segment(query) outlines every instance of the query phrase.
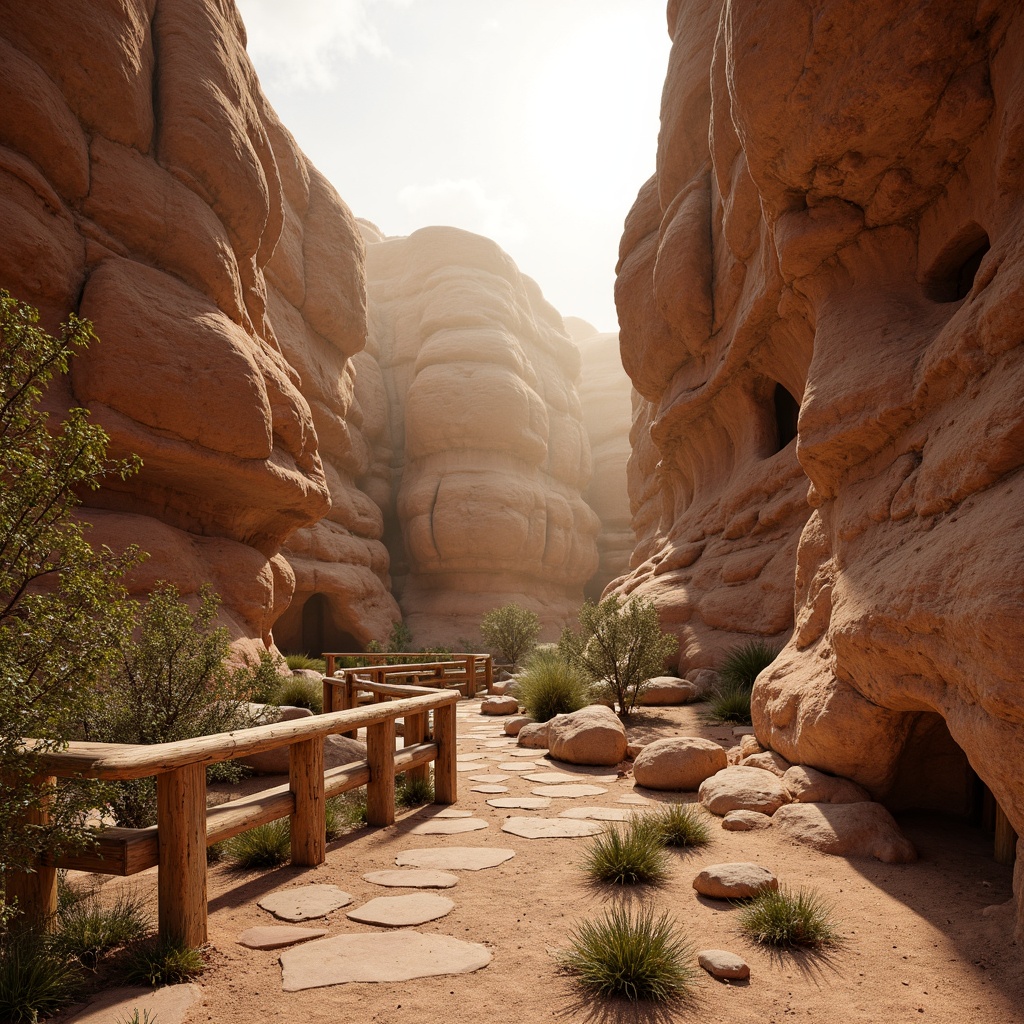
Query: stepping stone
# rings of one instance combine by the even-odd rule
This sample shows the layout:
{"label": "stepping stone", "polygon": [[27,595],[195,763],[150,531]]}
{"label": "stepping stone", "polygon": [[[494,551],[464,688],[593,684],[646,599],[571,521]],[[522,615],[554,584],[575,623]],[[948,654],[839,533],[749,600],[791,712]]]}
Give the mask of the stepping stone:
{"label": "stepping stone", "polygon": [[485,740],[481,745],[487,748],[505,748],[516,745],[516,741],[511,739],[496,739]]}
{"label": "stepping stone", "polygon": [[370,872],[362,875],[363,880],[379,885],[389,887],[422,888],[452,888],[459,882],[457,876],[447,872],[435,870],[411,868],[412,869],[392,869]]}
{"label": "stepping stone", "polygon": [[549,752],[545,749],[530,748],[528,749],[520,749],[507,751],[509,756],[514,757],[530,758],[535,759],[544,756]]}
{"label": "stepping stone", "polygon": [[[525,776],[527,781],[551,784],[557,784],[580,783],[580,776],[562,772],[539,772]],[[608,782],[616,782],[617,776],[612,775],[587,776],[595,781]]]}
{"label": "stepping stone", "polygon": [[280,958],[284,991],[289,992],[355,982],[400,982],[422,977],[470,973],[487,966],[493,957],[486,947],[441,935],[419,933],[412,929],[397,932],[365,933],[339,936],[310,943],[285,951]]}
{"label": "stepping stone", "polygon": [[551,803],[550,799],[545,797],[529,796],[524,796],[520,797],[514,797],[491,799],[486,802],[490,805],[497,808],[542,809],[549,807]]}
{"label": "stepping stone", "polygon": [[270,950],[285,947],[314,938],[320,938],[327,934],[327,929],[304,928],[286,925],[249,927],[236,938],[238,943],[251,949]]}
{"label": "stepping stone", "polygon": [[471,817],[468,818],[430,820],[422,822],[411,829],[409,834],[418,835],[454,835],[488,828],[488,823],[481,819]]}
{"label": "stepping stone", "polygon": [[403,851],[396,856],[396,865],[400,867],[414,867],[444,870],[470,870],[475,871],[495,867],[515,856],[515,851],[507,848],[475,847],[443,847],[441,848],[420,848]]}
{"label": "stepping stone", "polygon": [[446,808],[441,810],[433,811],[430,816],[434,818],[468,818],[473,816],[473,812],[468,810],[462,810],[454,808]]}
{"label": "stepping stone", "polygon": [[509,792],[509,787],[505,786],[490,784],[483,784],[471,788],[471,792],[475,792],[487,794],[496,794]]}
{"label": "stepping stone", "polygon": [[486,759],[487,755],[480,753],[457,753],[456,760],[458,763]]}
{"label": "stepping stone", "polygon": [[735,862],[711,865],[703,869],[693,880],[693,886],[699,894],[718,899],[740,899],[752,897],[765,889],[778,890],[778,878],[768,869],[752,862]]}
{"label": "stepping stone", "polygon": [[558,813],[560,818],[581,819],[589,819],[605,821],[630,821],[634,816],[635,812],[622,808],[600,807],[573,807]]}
{"label": "stepping stone", "polygon": [[723,950],[709,949],[698,952],[698,964],[716,978],[732,980],[740,980],[748,978],[750,974],[750,967],[739,955]]}
{"label": "stepping stone", "polygon": [[155,990],[149,987],[116,988],[102,992],[92,998],[85,1008],[68,1019],[76,1024],[108,1024],[112,1021],[130,1020],[136,1010],[140,1019],[154,1021],[159,1017],[159,1024],[181,1024],[192,1006],[203,999],[203,991],[197,984],[179,984],[166,986]]}
{"label": "stepping stone", "polygon": [[628,794],[618,797],[616,802],[619,803],[633,805],[649,805],[653,802],[647,798],[634,794]]}
{"label": "stepping stone", "polygon": [[606,793],[607,789],[603,787],[583,784],[561,784],[557,785],[538,786],[530,791],[535,795],[562,798],[577,798],[600,795]]}
{"label": "stepping stone", "polygon": [[336,886],[328,884],[310,884],[272,892],[258,901],[258,906],[280,919],[295,922],[323,917],[332,912],[353,902],[353,897]]}
{"label": "stepping stone", "polygon": [[510,777],[506,774],[490,773],[478,774],[470,777],[470,781],[485,783],[499,783],[505,781]]}
{"label": "stepping stone", "polygon": [[596,835],[603,832],[604,828],[595,822],[560,818],[525,817],[508,817],[502,826],[502,831],[529,839],[578,838]]}
{"label": "stepping stone", "polygon": [[353,920],[364,923],[390,927],[406,927],[425,923],[446,916],[455,906],[454,901],[445,897],[424,893],[413,893],[397,896],[384,896],[373,899],[356,910],[348,911],[346,916]]}
{"label": "stepping stone", "polygon": [[465,773],[471,771],[479,771],[483,768],[488,767],[488,765],[480,761],[473,762],[463,763],[456,765],[456,771],[459,773]]}
{"label": "stepping stone", "polygon": [[498,766],[499,770],[506,772],[529,772],[540,766],[531,761],[524,761],[522,762],[512,762],[500,763]]}

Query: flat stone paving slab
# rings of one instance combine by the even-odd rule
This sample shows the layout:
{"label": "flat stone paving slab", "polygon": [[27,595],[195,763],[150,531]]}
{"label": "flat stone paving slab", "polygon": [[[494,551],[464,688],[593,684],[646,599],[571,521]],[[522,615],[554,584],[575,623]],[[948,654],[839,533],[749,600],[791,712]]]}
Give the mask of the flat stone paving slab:
{"label": "flat stone paving slab", "polygon": [[425,923],[446,916],[455,906],[454,901],[446,897],[419,892],[395,896],[383,896],[375,898],[358,908],[346,912],[346,916],[353,920],[365,923],[389,927],[406,927]]}
{"label": "flat stone paving slab", "polygon": [[550,798],[533,796],[512,797],[490,799],[486,802],[491,806],[499,808],[542,809],[549,807],[551,803]]}
{"label": "flat stone paving slab", "polygon": [[625,808],[597,807],[573,807],[559,812],[558,818],[587,819],[607,821],[630,821],[636,813]]}
{"label": "flat stone paving slab", "polygon": [[537,786],[530,791],[535,795],[562,798],[577,798],[600,795],[607,792],[606,787],[582,784],[561,784],[553,785]]}
{"label": "flat stone paving slab", "polygon": [[[524,776],[527,781],[543,783],[554,785],[571,784],[581,784],[580,776],[562,772],[552,772],[539,772]],[[602,776],[586,776],[588,783],[604,782],[609,783],[616,781],[617,775],[604,775]]]}
{"label": "flat stone paving slab", "polygon": [[508,848],[476,847],[453,847],[443,848],[419,848],[403,851],[397,854],[395,861],[398,867],[417,867],[444,870],[481,870],[495,867],[515,856],[515,851]]}
{"label": "flat stone paving slab", "polygon": [[113,1021],[130,1020],[137,1009],[141,1021],[147,1012],[149,1021],[159,1018],[160,1024],[181,1024],[191,1007],[202,1000],[202,989],[196,984],[181,984],[155,989],[144,987],[120,988],[108,990],[97,995],[84,1008],[67,1019],[75,1024],[109,1024]]}
{"label": "flat stone paving slab", "polygon": [[470,777],[470,781],[486,783],[499,783],[505,781],[509,778],[509,774],[491,773],[478,774]]}
{"label": "flat stone paving slab", "polygon": [[454,808],[445,808],[440,810],[433,810],[429,813],[429,817],[434,818],[450,819],[465,818],[473,817],[473,811],[465,810]]}
{"label": "flat stone paving slab", "polygon": [[486,762],[480,761],[475,761],[473,762],[465,762],[456,765],[456,771],[459,773],[466,773],[472,771],[478,771],[489,766]]}
{"label": "flat stone paving slab", "polygon": [[628,793],[617,798],[618,803],[634,805],[649,805],[654,802],[647,798],[636,794]]}
{"label": "flat stone paving slab", "polygon": [[238,935],[236,942],[248,948],[266,950],[282,948],[315,938],[320,938],[327,934],[327,929],[317,928],[305,928],[288,925],[269,925],[249,928]]}
{"label": "flat stone paving slab", "polygon": [[529,761],[523,761],[521,762],[506,762],[498,764],[498,770],[506,772],[530,772],[539,766],[535,762]]}
{"label": "flat stone paving slab", "polygon": [[457,753],[456,758],[456,762],[467,762],[477,760],[486,759],[487,755],[478,752],[476,753]]}
{"label": "flat stone paving slab", "polygon": [[508,750],[508,756],[515,757],[536,759],[542,757],[547,753],[547,749],[530,748],[526,749]]}
{"label": "flat stone paving slab", "polygon": [[398,982],[423,977],[469,973],[486,967],[493,958],[485,946],[435,934],[426,934],[410,930],[392,932],[351,934],[309,943],[284,952],[281,956],[283,990],[287,992],[357,982]]}
{"label": "flat stone paving slab", "polygon": [[482,784],[471,788],[471,792],[487,794],[497,794],[509,792],[510,787],[492,784]]}
{"label": "flat stone paving slab", "polygon": [[410,869],[390,869],[365,873],[361,876],[365,881],[382,886],[412,888],[451,888],[458,884],[458,877],[448,872],[429,869],[408,868]]}
{"label": "flat stone paving slab", "polygon": [[470,817],[472,818],[450,818],[424,821],[416,825],[410,830],[410,834],[419,835],[454,835],[488,828],[488,823],[482,819]]}
{"label": "flat stone paving slab", "polygon": [[605,830],[601,825],[593,821],[575,820],[560,818],[522,817],[510,817],[502,824],[502,831],[529,839],[579,838],[600,834]]}
{"label": "flat stone paving slab", "polygon": [[334,885],[324,884],[310,884],[276,891],[268,894],[258,901],[258,906],[280,919],[295,922],[323,917],[332,912],[353,902],[353,896]]}

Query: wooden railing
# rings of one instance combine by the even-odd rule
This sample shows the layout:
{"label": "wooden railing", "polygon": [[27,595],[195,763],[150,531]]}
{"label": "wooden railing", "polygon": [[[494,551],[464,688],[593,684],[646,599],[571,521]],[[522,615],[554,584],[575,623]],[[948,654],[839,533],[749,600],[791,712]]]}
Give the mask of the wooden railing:
{"label": "wooden railing", "polygon": [[[473,697],[481,687],[489,694],[493,689],[493,658],[490,654],[454,653],[440,657],[436,654],[411,652],[395,654],[371,653],[347,653],[329,652],[322,655],[326,662],[326,676],[330,679],[342,674],[347,677],[356,672],[360,677],[380,684],[404,681],[429,687],[458,687],[466,697]],[[336,709],[354,706],[353,704],[331,704],[329,700],[336,699],[327,692],[332,684],[325,679],[324,707]],[[340,668],[338,662],[342,659],[360,659],[369,663],[356,668]],[[411,662],[413,658],[426,660]]]}
{"label": "wooden railing", "polygon": [[[125,876],[158,865],[158,925],[160,937],[199,947],[207,941],[207,846],[269,821],[290,816],[292,864],[319,865],[326,857],[325,800],[366,784],[368,823],[390,825],[395,819],[395,775],[408,772],[425,777],[433,761],[435,803],[450,804],[457,800],[455,692],[416,687],[385,685],[379,695],[379,704],[170,743],[143,745],[72,742],[61,752],[38,754],[40,786],[49,789],[61,778],[119,780],[157,777],[157,825],[146,829],[102,828],[95,832],[95,846],[37,867],[33,873],[10,873],[6,880],[8,897],[17,898],[20,911],[44,926],[56,912],[56,869],[62,867]],[[289,783],[212,808],[206,808],[205,766],[210,764],[288,746],[289,750]],[[324,771],[324,740],[327,736],[367,728],[367,759]],[[395,751],[395,719],[403,718],[403,749]],[[45,807],[33,813],[35,823],[46,825]]]}

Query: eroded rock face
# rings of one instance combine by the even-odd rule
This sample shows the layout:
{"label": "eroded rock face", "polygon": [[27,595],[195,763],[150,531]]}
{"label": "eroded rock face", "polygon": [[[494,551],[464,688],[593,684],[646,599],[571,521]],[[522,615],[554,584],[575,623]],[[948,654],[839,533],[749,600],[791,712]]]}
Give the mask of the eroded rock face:
{"label": "eroded rock face", "polygon": [[[381,519],[359,485],[373,471],[362,439],[383,428],[374,415],[362,417],[347,361],[365,344],[365,302],[361,242],[348,209],[293,143],[264,98],[245,52],[245,32],[233,4],[189,0],[77,0],[24,4],[3,0],[0,60],[5,87],[0,126],[0,285],[38,308],[50,330],[74,311],[92,320],[100,341],[74,361],[71,375],[48,398],[55,413],[80,403],[110,435],[112,455],[140,454],[142,473],[87,496],[82,516],[93,525],[92,540],[118,548],[134,541],[153,556],[130,577],[132,592],[146,594],[157,579],[170,580],[187,596],[210,580],[225,598],[222,619],[235,637],[264,645],[295,588],[309,588],[311,573],[344,575],[354,633],[368,637],[398,613],[386,592],[387,556],[380,544]],[[299,558],[286,561],[279,549],[291,537]]]}
{"label": "eroded rock face", "polygon": [[564,331],[560,316],[494,241],[454,228],[426,227],[407,237],[383,238],[366,224],[368,285],[371,306],[370,351],[379,361],[390,418],[390,464],[394,469],[386,507],[393,586],[406,622],[418,643],[449,644],[476,636],[482,614],[512,600],[538,613],[547,639],[575,618],[584,585],[597,567],[596,537],[600,523],[581,496],[590,478],[590,449],[575,383],[580,371],[580,353]]}
{"label": "eroded rock face", "polygon": [[[681,639],[681,666],[710,664],[738,632],[790,638],[754,689],[753,712],[758,738],[788,759],[850,778],[879,798],[923,799],[907,791],[914,763],[945,758],[959,745],[1016,827],[1024,833],[1024,691],[1020,687],[1024,556],[1020,469],[1024,459],[1024,16],[1014,4],[938,2],[853,7],[828,0],[736,3],[672,1],[668,6],[673,45],[665,88],[656,175],[642,189],[625,226],[617,286],[624,363],[641,398],[634,417],[630,488],[640,542],[625,590],[651,595]],[[960,754],[957,803],[969,774]]]}

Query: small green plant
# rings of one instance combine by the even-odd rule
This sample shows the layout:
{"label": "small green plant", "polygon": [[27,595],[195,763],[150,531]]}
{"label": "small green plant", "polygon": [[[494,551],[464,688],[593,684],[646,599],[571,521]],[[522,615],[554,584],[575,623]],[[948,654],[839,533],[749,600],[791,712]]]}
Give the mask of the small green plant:
{"label": "small green plant", "polygon": [[309,678],[297,677],[282,677],[273,695],[272,702],[280,707],[297,707],[306,708],[319,715],[323,710],[323,685]]}
{"label": "small green plant", "polygon": [[658,1001],[683,1000],[690,996],[696,983],[696,969],[692,966],[695,956],[692,946],[676,933],[667,912],[655,918],[652,908],[640,909],[634,917],[627,909],[619,907],[610,909],[599,921],[580,923],[571,934],[569,948],[555,955],[562,970],[575,976],[578,983],[602,997],[624,997],[631,1001]]}
{"label": "small green plant", "polygon": [[407,774],[403,774],[396,781],[395,801],[398,806],[410,808],[433,802],[434,796],[434,789],[432,781],[428,778],[419,778],[411,777]]}
{"label": "small green plant", "polygon": [[670,847],[698,847],[708,844],[711,840],[711,830],[705,814],[692,804],[671,803],[663,806],[640,820],[651,827],[664,845]]}
{"label": "small green plant", "polygon": [[744,725],[751,725],[751,691],[737,686],[720,684],[708,693],[706,706],[700,716],[709,723],[730,723]]}
{"label": "small green plant", "polygon": [[558,714],[570,713],[585,707],[590,701],[591,679],[579,667],[566,661],[554,648],[538,648],[529,657],[522,671],[517,678],[515,692],[520,703],[529,715],[538,722],[546,722]]}
{"label": "small green plant", "polygon": [[393,623],[387,638],[384,642],[374,640],[367,644],[367,651],[371,653],[382,653],[393,654],[407,652],[411,650],[413,642],[412,632],[402,620]]}
{"label": "small green plant", "polygon": [[740,929],[749,937],[760,944],[778,947],[819,948],[838,944],[839,934],[832,917],[832,909],[814,889],[802,888],[796,891],[780,888],[776,890],[764,890],[743,906],[739,918]]}
{"label": "small green plant", "polygon": [[364,786],[328,801],[329,810],[333,800],[335,805],[334,818],[337,835],[333,836],[329,818],[328,839],[335,838],[339,835],[367,825],[367,792]]}
{"label": "small green plant", "polygon": [[605,683],[612,698],[618,705],[620,715],[631,713],[648,680],[664,671],[665,663],[678,650],[678,642],[673,635],[661,631],[657,607],[647,598],[631,597],[625,601],[613,594],[597,604],[587,600],[579,614],[580,628],[578,632],[565,628],[557,646],[564,660],[580,667],[593,681]]}
{"label": "small green plant", "polygon": [[584,862],[584,870],[596,881],[622,885],[645,884],[659,884],[668,877],[668,863],[660,834],[641,818],[636,818],[620,828],[615,827],[596,837]]}
{"label": "small green plant", "polygon": [[751,696],[754,683],[759,673],[774,661],[779,652],[778,648],[762,640],[751,640],[734,647],[726,657],[719,670],[719,683],[708,696],[707,707],[702,716],[708,721],[751,725]]}
{"label": "small green plant", "polygon": [[69,958],[76,958],[87,968],[94,968],[101,952],[139,940],[150,930],[150,920],[145,908],[145,900],[135,891],[120,891],[111,907],[102,907],[95,891],[76,893],[66,884],[63,888],[75,894],[59,901],[57,919],[58,931],[53,940],[55,948]]}
{"label": "small green plant", "polygon": [[135,945],[126,955],[122,963],[122,974],[124,983],[130,985],[146,985],[152,987],[182,983],[203,973],[205,969],[205,962],[201,951],[184,945],[179,942],[155,940]]}
{"label": "small green plant", "polygon": [[296,654],[289,654],[284,658],[289,669],[293,670],[310,670],[322,673],[326,673],[326,663],[325,659],[310,656],[308,653],[300,653]]}
{"label": "small green plant", "polygon": [[484,641],[515,669],[521,659],[535,648],[540,631],[540,620],[535,613],[514,603],[509,603],[499,608],[493,609],[484,616],[481,622],[480,631]]}
{"label": "small green plant", "polygon": [[42,1016],[47,1016],[73,1001],[82,986],[82,973],[78,961],[67,957],[50,936],[32,929],[0,934],[0,1020],[14,1024],[34,1024]]}
{"label": "small green plant", "polygon": [[256,826],[225,841],[224,846],[225,853],[242,869],[256,869],[274,867],[287,861],[290,856],[291,847],[290,826],[287,817],[268,823]]}
{"label": "small green plant", "polygon": [[130,1017],[118,1017],[114,1024],[157,1024],[158,1016],[154,1014],[151,1016],[148,1010],[135,1008]]}

